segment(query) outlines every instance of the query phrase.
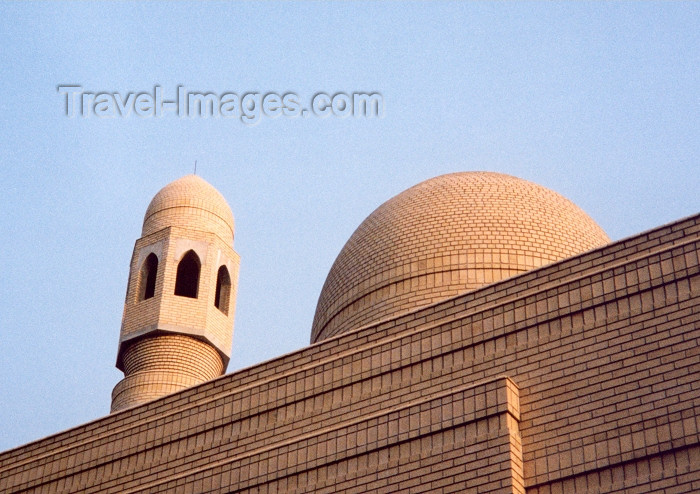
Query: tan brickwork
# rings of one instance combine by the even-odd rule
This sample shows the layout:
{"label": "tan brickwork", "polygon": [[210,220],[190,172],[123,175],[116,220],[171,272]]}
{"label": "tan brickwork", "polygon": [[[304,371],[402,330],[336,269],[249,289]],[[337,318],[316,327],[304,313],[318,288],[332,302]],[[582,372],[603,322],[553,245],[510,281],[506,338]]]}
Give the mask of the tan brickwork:
{"label": "tan brickwork", "polygon": [[[111,410],[115,411],[151,400],[221,375],[228,364],[231,349],[239,264],[239,257],[233,249],[233,215],[220,193],[199,177],[190,174],[162,188],[150,203],[144,219],[143,236],[136,241],[132,258],[117,358],[117,367],[125,372],[125,379],[115,387]],[[178,264],[189,251],[195,252],[200,264],[197,298],[175,295]],[[153,298],[141,300],[139,287],[142,282],[142,265],[151,253],[159,259]],[[217,275],[222,265],[227,269],[232,283],[228,310],[224,312],[215,306]],[[151,356],[148,369],[132,369],[127,361],[127,355]],[[187,373],[182,366],[173,367],[173,362],[187,361]],[[155,339],[159,350],[154,354]]]}
{"label": "tan brickwork", "polygon": [[168,227],[175,226],[183,227],[192,230],[199,230],[216,234],[225,242],[232,244],[234,237],[234,218],[230,208],[224,197],[213,187],[197,175],[187,175],[169,184],[156,194],[147,209],[143,223],[142,238]]}
{"label": "tan brickwork", "polygon": [[490,492],[567,493],[572,492],[683,493],[700,491],[700,219],[698,215],[336,337],[278,358],[0,454],[0,492],[204,493],[208,492],[405,493]]}
{"label": "tan brickwork", "polygon": [[599,226],[578,207],[557,193],[536,184],[507,175],[489,172],[463,172],[433,178],[408,189],[377,208],[355,231],[342,250],[331,269],[319,298],[310,341],[314,342],[483,286],[606,244],[610,241]]}
{"label": "tan brickwork", "polygon": [[[206,337],[225,356],[226,362],[230,356],[232,337],[231,327],[235,310],[235,298],[237,283],[233,284],[230,309],[227,315],[218,310],[214,304],[217,270],[222,265],[227,266],[232,280],[237,280],[238,276],[239,257],[232,248],[224,243],[219,237],[209,233],[188,230],[183,228],[169,227],[153,235],[166,235],[162,248],[164,253],[161,260],[170,269],[159,269],[159,277],[156,284],[156,296],[151,299],[139,302],[136,298],[138,275],[140,267],[139,260],[145,256],[137,254],[142,250],[151,251],[146,248],[150,245],[152,234],[137,241],[131,266],[132,275],[130,279],[121,334],[122,341],[142,334],[144,328],[161,328],[172,327],[193,335]],[[192,246],[202,262],[199,296],[195,299],[175,296],[176,267],[184,252],[178,252],[178,240],[184,241],[186,246],[179,250],[188,250]]]}
{"label": "tan brickwork", "polygon": [[218,352],[210,345],[190,337],[174,334],[160,334],[145,337],[127,346],[123,352],[123,365],[126,378],[115,387],[112,397],[112,412],[142,403],[222,375],[224,370],[224,365]]}

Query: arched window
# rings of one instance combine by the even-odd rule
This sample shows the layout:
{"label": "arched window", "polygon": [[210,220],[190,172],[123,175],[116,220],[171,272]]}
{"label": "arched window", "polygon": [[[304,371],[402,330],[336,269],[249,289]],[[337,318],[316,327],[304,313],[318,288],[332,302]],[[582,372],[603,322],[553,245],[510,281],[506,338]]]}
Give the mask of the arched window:
{"label": "arched window", "polygon": [[182,258],[178,265],[177,269],[175,289],[175,295],[193,298],[197,298],[201,264],[197,254],[190,249]]}
{"label": "arched window", "polygon": [[139,275],[138,297],[138,301],[142,301],[153,297],[155,293],[156,278],[158,265],[158,258],[154,253],[150,253],[142,264]]}
{"label": "arched window", "polygon": [[231,286],[231,280],[226,266],[222,266],[218,269],[215,298],[215,306],[224,314],[228,315]]}

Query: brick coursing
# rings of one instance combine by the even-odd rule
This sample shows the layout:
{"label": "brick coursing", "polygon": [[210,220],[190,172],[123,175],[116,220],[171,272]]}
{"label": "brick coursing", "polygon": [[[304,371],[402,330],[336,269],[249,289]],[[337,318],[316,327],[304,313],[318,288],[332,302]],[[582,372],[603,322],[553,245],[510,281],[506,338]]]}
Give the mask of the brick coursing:
{"label": "brick coursing", "polygon": [[313,324],[311,341],[315,342],[387,318],[391,318],[429,303],[433,303],[583,252],[607,244],[609,239],[599,226],[577,206],[557,193],[539,185],[512,176],[490,172],[461,172],[433,178],[408,189],[377,208],[355,231],[342,250],[331,269],[320,295]]}

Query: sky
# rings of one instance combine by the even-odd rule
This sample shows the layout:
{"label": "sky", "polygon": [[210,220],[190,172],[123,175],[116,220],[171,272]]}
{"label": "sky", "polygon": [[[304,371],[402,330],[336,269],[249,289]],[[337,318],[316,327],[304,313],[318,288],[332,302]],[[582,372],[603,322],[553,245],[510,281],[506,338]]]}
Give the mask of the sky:
{"label": "sky", "polygon": [[[217,3],[159,2],[53,3],[0,3],[0,231],[3,280],[0,284],[0,450],[5,450],[108,415],[112,388],[124,375],[114,367],[131,254],[150,200],[166,184],[194,170],[223,194],[235,214],[235,248],[241,258],[230,373],[308,345],[315,306],[326,275],[342,246],[362,220],[384,201],[422,180],[454,171],[486,170],[512,174],[555,190],[579,205],[616,241],[700,211],[700,3],[671,2],[559,3],[321,2]],[[180,91],[213,94],[218,114],[180,114],[167,104],[156,112],[156,86],[163,101],[173,101]],[[358,93],[380,96],[381,115],[363,115],[342,105]]]}

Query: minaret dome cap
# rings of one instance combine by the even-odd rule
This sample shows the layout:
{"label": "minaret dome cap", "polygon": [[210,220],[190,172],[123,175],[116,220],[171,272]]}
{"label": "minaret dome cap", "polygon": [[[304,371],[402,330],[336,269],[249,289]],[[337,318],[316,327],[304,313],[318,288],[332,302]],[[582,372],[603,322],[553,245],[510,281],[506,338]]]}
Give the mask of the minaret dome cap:
{"label": "minaret dome cap", "polygon": [[170,226],[206,231],[218,234],[223,240],[232,242],[234,235],[234,218],[230,207],[222,195],[210,184],[199,176],[193,175],[186,175],[162,188],[153,198],[145,213],[142,232],[142,237]]}

